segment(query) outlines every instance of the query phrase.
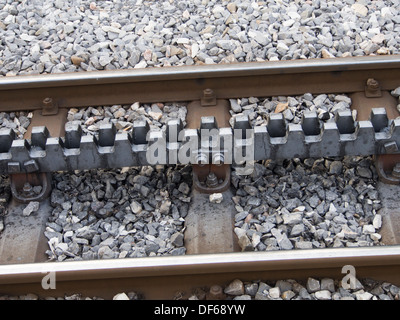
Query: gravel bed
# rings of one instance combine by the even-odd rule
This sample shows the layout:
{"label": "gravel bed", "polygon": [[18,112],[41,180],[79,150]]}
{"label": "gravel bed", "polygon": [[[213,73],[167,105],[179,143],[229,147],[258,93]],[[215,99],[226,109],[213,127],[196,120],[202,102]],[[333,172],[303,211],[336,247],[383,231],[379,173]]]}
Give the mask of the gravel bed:
{"label": "gravel bed", "polygon": [[[215,298],[230,300],[400,300],[400,288],[388,282],[381,282],[370,279],[356,279],[355,287],[346,289],[341,283],[341,281],[330,278],[314,278],[310,277],[305,281],[298,281],[291,279],[264,282],[262,281],[246,282],[236,279],[223,288],[221,293],[217,297],[213,296]],[[200,300],[207,299],[210,295],[208,288],[196,288],[195,293],[190,296],[189,300]]]}
{"label": "gravel bed", "polygon": [[232,182],[236,189],[236,194],[232,199],[236,205],[235,226],[234,230],[239,239],[239,243],[243,251],[252,251],[302,249],[332,247],[381,245],[381,237],[378,233],[382,223],[382,218],[378,211],[381,206],[375,180],[377,176],[371,157],[345,157],[338,159],[298,159],[279,161],[266,161],[264,165],[255,162],[255,169],[251,176],[246,177],[232,174]]}
{"label": "gravel bed", "polygon": [[83,260],[97,259],[152,256],[168,254],[173,255],[183,255],[186,250],[183,245],[184,217],[187,215],[191,189],[191,166],[177,167],[164,166],[160,167],[125,168],[114,170],[94,170],[77,172],[73,174],[58,173],[52,174],[55,185],[51,195],[51,203],[54,208],[46,228],[45,235],[49,240],[50,249],[46,251],[50,260],[62,261],[67,260]]}
{"label": "gravel bed", "polygon": [[[337,112],[350,109],[351,103],[351,98],[344,94],[323,94],[315,95],[308,93],[298,96],[281,96],[266,98],[251,97],[239,99],[230,99],[231,108],[230,112],[232,116],[231,121],[231,126],[235,117],[242,115],[248,116],[252,126],[264,126],[267,122],[267,116],[272,113],[281,113],[287,124],[292,123],[297,124],[301,123],[302,116],[305,111],[309,111],[316,112],[321,123],[333,121]],[[352,115],[356,118],[356,112]]]}
{"label": "gravel bed", "polygon": [[0,33],[2,40],[0,44],[0,74],[6,76],[31,73],[51,73],[160,66],[223,63],[254,61],[302,59],[306,58],[356,56],[374,54],[399,54],[400,5],[394,1],[384,0],[376,1],[368,0],[328,1],[324,0],[310,1],[269,0],[256,2],[235,0],[222,2],[215,0],[173,1],[120,0],[110,1],[83,1],[71,0],[15,2],[8,0],[0,0]]}
{"label": "gravel bed", "polygon": [[142,104],[136,102],[131,105],[119,105],[83,108],[71,108],[68,112],[67,118],[69,122],[78,123],[81,127],[84,134],[91,134],[96,135],[99,129],[102,124],[114,123],[118,131],[128,131],[132,129],[133,122],[136,120],[144,120],[149,123],[150,129],[163,129],[170,119],[181,119],[184,126],[186,125],[186,115],[187,113],[186,104],[182,103],[166,103]]}
{"label": "gravel bed", "polygon": [[16,138],[22,139],[27,129],[30,124],[31,119],[33,115],[31,112],[27,112],[19,111],[17,112],[0,112],[0,130],[3,128],[13,129],[13,130],[15,134]]}
{"label": "gravel bed", "polygon": [[[106,300],[102,297],[86,297],[79,294],[66,295],[62,297],[54,297],[50,296],[42,298],[37,295],[32,293],[29,293],[24,295],[18,296],[8,296],[6,295],[0,296],[0,300],[65,300],[69,301],[74,300]],[[119,293],[114,296],[112,300],[141,300],[144,298],[135,292],[132,291],[127,293]]]}
{"label": "gravel bed", "polygon": [[[224,287],[220,288],[219,293],[215,295],[216,289],[211,292],[210,288],[204,287],[195,288],[191,294],[186,298],[188,293],[184,292],[178,292],[170,300],[181,300],[185,299],[190,300],[400,300],[400,288],[397,286],[388,282],[377,281],[372,279],[356,279],[354,287],[347,287],[338,280],[330,278],[316,278],[310,277],[305,281],[298,281],[291,279],[272,281],[260,281],[244,282],[237,278]],[[105,300],[101,297],[85,297],[80,294],[74,294],[69,296],[59,297],[40,297],[35,294],[29,293],[29,294],[18,296],[0,296],[0,300]],[[113,296],[112,300],[146,300],[145,296],[134,291],[117,293]]]}

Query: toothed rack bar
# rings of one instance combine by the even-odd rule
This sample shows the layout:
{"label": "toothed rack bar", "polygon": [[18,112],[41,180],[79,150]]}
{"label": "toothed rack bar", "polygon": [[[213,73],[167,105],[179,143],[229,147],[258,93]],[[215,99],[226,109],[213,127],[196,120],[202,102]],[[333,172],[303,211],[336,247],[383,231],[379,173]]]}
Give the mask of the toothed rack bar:
{"label": "toothed rack bar", "polygon": [[[0,132],[0,172],[9,174],[38,171],[43,172],[79,170],[98,168],[112,168],[148,165],[185,163],[198,164],[202,158],[197,155],[206,155],[205,163],[213,163],[214,154],[222,154],[223,163],[237,163],[235,155],[238,149],[242,160],[282,159],[352,155],[397,154],[400,143],[400,119],[389,120],[383,107],[372,110],[369,121],[354,121],[350,110],[338,112],[334,121],[321,124],[315,112],[308,112],[304,114],[301,124],[286,124],[282,114],[272,114],[268,117],[266,126],[257,126],[252,129],[248,117],[236,117],[233,127],[216,129],[210,143],[207,135],[207,139],[202,139],[201,130],[183,129],[181,121],[171,120],[167,125],[166,131],[150,130],[147,123],[143,121],[135,121],[131,132],[117,133],[113,124],[102,125],[97,136],[83,135],[79,125],[67,124],[65,138],[50,137],[46,127],[33,127],[31,139],[16,139],[12,130],[3,128]],[[181,154],[191,153],[188,157],[180,158],[170,154]],[[248,148],[248,155],[242,156],[242,148]],[[214,141],[220,142],[220,147],[215,147]],[[204,123],[208,123],[209,119],[202,119]],[[248,135],[244,134],[249,128]],[[190,141],[195,144],[187,145]],[[183,134],[176,134],[183,130]]]}

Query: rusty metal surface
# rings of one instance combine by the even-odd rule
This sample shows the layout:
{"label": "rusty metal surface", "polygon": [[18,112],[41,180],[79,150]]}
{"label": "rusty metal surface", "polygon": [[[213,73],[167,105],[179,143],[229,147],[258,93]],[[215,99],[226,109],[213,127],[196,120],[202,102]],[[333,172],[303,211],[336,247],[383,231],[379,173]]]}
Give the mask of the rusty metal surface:
{"label": "rusty metal surface", "polygon": [[295,95],[307,92],[316,94],[321,93],[355,92],[364,90],[365,80],[372,77],[378,80],[382,90],[390,90],[399,86],[400,56],[374,56],[328,59],[291,60],[287,61],[264,62],[157,68],[136,69],[132,70],[100,71],[64,74],[58,74],[6,77],[0,78],[0,111],[6,111],[42,109],[44,99],[49,98],[60,107],[75,107],[118,104],[129,104],[137,101],[144,102],[167,102],[200,100],[205,89],[210,88],[215,92],[217,98],[237,98],[251,96]]}
{"label": "rusty metal surface", "polygon": [[199,192],[195,190],[192,194],[192,199],[188,214],[185,218],[185,245],[187,254],[222,253],[240,251],[240,247],[238,245],[237,238],[233,231],[234,227],[234,217],[236,210],[232,199],[232,192],[228,190],[222,193],[223,199],[221,203],[210,203],[208,194]]}
{"label": "rusty metal surface", "polygon": [[201,101],[197,100],[191,102],[187,105],[186,128],[191,129],[199,129],[201,124],[201,117],[215,117],[216,123],[217,121],[218,128],[230,127],[229,121],[231,116],[229,112],[230,108],[229,101],[224,99],[217,99],[215,105],[202,106]]}
{"label": "rusty metal surface", "polygon": [[67,121],[67,117],[68,109],[63,107],[62,109],[58,109],[58,113],[54,115],[42,115],[42,110],[35,110],[32,117],[31,122],[26,131],[24,135],[24,139],[31,139],[32,128],[35,127],[45,126],[48,130],[51,137],[65,137],[65,125]]}
{"label": "rusty metal surface", "polygon": [[[231,169],[229,164],[219,165],[221,166],[213,165],[192,165],[193,173],[193,185],[196,190],[202,193],[209,194],[216,193],[220,193],[225,191],[229,189],[230,185],[230,175]],[[207,185],[207,178],[210,174],[214,174],[218,182],[216,185]]]}
{"label": "rusty metal surface", "polygon": [[[397,100],[387,91],[382,91],[379,82],[373,79],[368,79],[364,91],[350,94],[350,98],[352,99],[352,103],[351,108],[357,111],[357,120],[362,121],[371,120],[371,111],[375,108],[384,108],[386,114],[376,118],[378,119],[375,127],[382,128],[388,120],[395,119],[400,115],[399,111],[397,109]],[[383,182],[391,184],[398,184],[400,181],[400,176],[398,177],[392,175],[393,169],[397,163],[400,163],[400,154],[390,154],[390,150],[387,154],[375,155],[375,166],[380,179]],[[393,153],[397,152],[398,147],[396,144],[394,147]],[[380,131],[377,128],[376,131]]]}
{"label": "rusty metal surface", "polygon": [[47,260],[47,256],[45,252],[48,248],[47,239],[44,234],[48,218],[51,214],[52,208],[48,199],[39,203],[39,210],[30,214],[29,216],[23,216],[23,209],[27,206],[12,200],[8,206],[8,213],[4,218],[5,228],[0,235],[0,265],[17,264],[23,264],[39,262],[43,262]]}
{"label": "rusty metal surface", "polygon": [[382,227],[379,233],[382,237],[382,242],[386,245],[393,245],[400,244],[400,212],[399,203],[400,185],[395,185],[379,182],[377,188],[379,192],[382,205],[382,208],[378,211],[382,216]]}
{"label": "rusty metal surface", "polygon": [[392,96],[389,92],[383,90],[382,96],[378,97],[366,97],[364,92],[360,92],[354,93],[349,95],[352,101],[352,106],[350,107],[354,110],[357,110],[357,121],[365,121],[370,119],[371,111],[374,108],[385,108],[388,119],[395,119],[400,115],[396,107],[397,106],[397,102],[396,98]]}
{"label": "rusty metal surface", "polygon": [[[51,182],[51,173],[45,172],[35,172],[31,173],[19,173],[10,175],[10,185],[13,198],[17,201],[21,203],[28,203],[32,201],[41,201],[47,198],[50,194],[52,189]],[[33,191],[35,187],[40,187],[40,190],[37,192]]]}
{"label": "rusty metal surface", "polygon": [[[214,99],[213,91],[208,89],[204,93],[204,97],[200,100],[193,101],[187,105],[186,127],[189,129],[201,129],[203,124],[202,117],[211,117],[215,119],[215,129],[230,127],[229,121],[231,116],[229,112],[230,108],[229,101],[224,99]],[[225,164],[215,165],[213,159],[207,159],[207,164],[193,165],[193,184],[194,188],[202,193],[217,193],[226,191],[230,186],[230,164]],[[214,174],[217,180],[216,184],[212,186],[206,183],[207,178],[210,174]],[[208,155],[210,150],[207,150],[206,154]],[[207,149],[212,148],[209,145]]]}
{"label": "rusty metal surface", "polygon": [[[236,278],[246,281],[259,280],[266,281],[282,279],[294,279],[305,280],[309,277],[330,277],[340,280],[345,276],[341,272],[343,266],[350,265],[355,267],[357,278],[370,278],[389,282],[400,286],[400,246],[395,246],[378,247],[344,248],[307,250],[291,250],[283,251],[188,255],[184,256],[156,257],[50,263],[22,264],[0,266],[0,294],[18,294],[35,293],[42,297],[51,296],[61,296],[80,293],[86,296],[100,296],[110,300],[116,293],[133,291],[143,293],[146,299],[172,299],[177,291],[186,292],[187,298],[195,287],[218,285],[224,286]],[[41,282],[48,272],[54,272],[57,287],[53,290],[42,290]]]}

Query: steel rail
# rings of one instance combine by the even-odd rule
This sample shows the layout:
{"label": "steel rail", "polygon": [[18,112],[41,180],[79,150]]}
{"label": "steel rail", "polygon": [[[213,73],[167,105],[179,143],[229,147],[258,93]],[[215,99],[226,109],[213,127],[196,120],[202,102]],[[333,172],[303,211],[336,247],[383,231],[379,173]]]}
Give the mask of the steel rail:
{"label": "steel rail", "polygon": [[204,89],[211,88],[216,94],[217,98],[237,98],[249,96],[265,96],[303,94],[307,92],[314,93],[338,93],[363,91],[366,79],[373,77],[378,80],[383,90],[389,90],[399,86],[400,56],[373,56],[327,59],[291,60],[285,61],[189,66],[102,71],[82,72],[57,74],[29,75],[0,78],[0,111],[33,110],[42,108],[44,99],[50,97],[60,107],[76,107],[117,104],[128,104],[138,101],[143,103],[189,101],[200,99]]}
{"label": "steel rail", "polygon": [[[0,294],[19,294],[34,293],[40,296],[62,296],[77,293],[87,296],[101,296],[109,300],[115,293],[133,291],[142,293],[146,299],[172,299],[177,291],[189,293],[196,287],[209,287],[214,284],[225,285],[236,278],[246,281],[258,280],[269,281],[280,279],[289,279],[305,280],[309,277],[331,277],[340,280],[346,275],[341,272],[344,265],[352,265],[355,269],[357,279],[368,278],[400,284],[400,245],[393,246],[299,250],[191,255],[178,256],[135,258],[119,259],[26,264],[20,264],[0,266]],[[54,272],[57,287],[53,290],[44,290],[41,286],[42,279],[50,272]]]}

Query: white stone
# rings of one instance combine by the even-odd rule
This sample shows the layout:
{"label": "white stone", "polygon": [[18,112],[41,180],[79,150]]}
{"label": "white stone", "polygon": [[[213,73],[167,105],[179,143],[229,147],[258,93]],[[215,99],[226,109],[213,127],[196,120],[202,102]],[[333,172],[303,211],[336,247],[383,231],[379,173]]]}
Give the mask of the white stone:
{"label": "white stone", "polygon": [[276,287],[269,289],[269,296],[274,299],[278,299],[280,296],[280,289],[279,287]]}
{"label": "white stone", "polygon": [[333,203],[330,203],[329,208],[329,212],[336,212],[337,210]]}
{"label": "white stone", "polygon": [[196,57],[199,51],[199,45],[196,43],[194,43],[191,48],[191,57],[194,58]]}
{"label": "white stone", "polygon": [[63,251],[67,251],[68,249],[68,245],[69,244],[65,243],[61,242],[63,243],[59,243],[56,248],[61,249]]}
{"label": "white stone", "polygon": [[293,212],[301,212],[305,211],[306,207],[304,206],[298,206],[300,207],[295,207],[297,208],[293,209]]}
{"label": "white stone", "polygon": [[384,34],[378,33],[380,34],[375,34],[377,35],[373,36],[371,40],[373,43],[380,44],[385,40],[385,38]]}
{"label": "white stone", "polygon": [[321,290],[316,292],[315,293],[315,297],[319,300],[331,300],[331,292],[327,290]]}
{"label": "white stone", "polygon": [[236,4],[233,2],[231,2],[227,4],[227,9],[230,11],[228,12],[235,13],[237,9],[237,8]]}
{"label": "white stone", "polygon": [[30,35],[26,34],[21,34],[20,38],[25,41],[29,42],[35,39],[35,36]]}
{"label": "white stone", "polygon": [[368,292],[364,292],[364,290],[360,290],[360,291],[355,293],[357,301],[358,300],[370,300],[373,296],[374,295]]}
{"label": "white stone", "polygon": [[269,41],[268,42],[268,38],[266,35],[259,31],[253,30],[249,30],[248,35],[249,37],[253,39],[258,43],[261,45],[267,45]]}
{"label": "white stone", "polygon": [[136,214],[141,212],[142,210],[142,205],[136,201],[134,200],[133,200],[130,205],[130,207],[132,211],[132,212]]}
{"label": "white stone", "polygon": [[144,60],[142,60],[133,67],[137,69],[140,68],[146,68],[147,64],[148,63]]}
{"label": "white stone", "polygon": [[121,30],[115,27],[111,26],[103,26],[101,27],[104,32],[109,32],[118,33],[118,35],[121,31]]}
{"label": "white stone", "polygon": [[375,216],[373,220],[373,225],[375,229],[380,229],[382,225],[382,216],[379,214],[375,215]]}
{"label": "white stone", "polygon": [[253,247],[255,247],[260,243],[261,239],[260,235],[256,233],[255,232],[252,236],[251,242],[252,242]]}
{"label": "white stone", "polygon": [[289,50],[289,48],[284,42],[280,41],[279,41],[276,48],[277,48],[278,52],[280,53],[284,53]]}
{"label": "white stone", "polygon": [[130,300],[128,296],[124,293],[120,293],[116,294],[113,298],[113,300]]}
{"label": "white stone", "polygon": [[187,38],[178,38],[176,41],[177,44],[189,44],[190,40]]}
{"label": "white stone", "polygon": [[373,225],[364,225],[363,228],[363,233],[364,233],[368,234],[375,233],[375,229]]}
{"label": "white stone", "polygon": [[283,26],[288,27],[292,26],[295,22],[295,20],[293,19],[288,19],[290,20],[283,21],[282,24]]}
{"label": "white stone", "polygon": [[352,10],[353,8],[354,12],[364,17],[368,14],[368,8],[362,4],[358,3],[356,3],[352,5]]}
{"label": "white stone", "polygon": [[160,109],[157,104],[153,104],[151,107],[151,112],[150,110],[148,114],[154,119],[154,120],[159,121],[161,118],[163,114],[161,110]]}
{"label": "white stone", "polygon": [[213,203],[221,203],[223,199],[223,197],[222,193],[212,193],[214,194],[210,194],[209,199],[210,202]]}
{"label": "white stone", "polygon": [[241,236],[246,236],[246,230],[245,230],[241,228],[235,227],[234,231],[238,238],[243,237]]}
{"label": "white stone", "polygon": [[74,29],[74,24],[71,22],[69,22],[65,24],[64,27],[64,32],[65,34],[69,34],[73,32],[75,28]]}
{"label": "white stone", "polygon": [[370,233],[370,238],[375,241],[379,241],[381,239],[381,235],[378,233],[372,233],[371,235]]}
{"label": "white stone", "polygon": [[184,17],[182,18],[189,19],[190,18],[190,14],[188,10],[185,10],[182,15]]}
{"label": "white stone", "polygon": [[391,8],[389,7],[385,7],[381,9],[381,16],[384,17],[391,17],[393,15],[391,11]]}

